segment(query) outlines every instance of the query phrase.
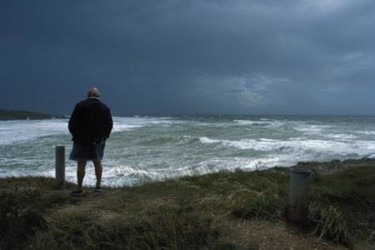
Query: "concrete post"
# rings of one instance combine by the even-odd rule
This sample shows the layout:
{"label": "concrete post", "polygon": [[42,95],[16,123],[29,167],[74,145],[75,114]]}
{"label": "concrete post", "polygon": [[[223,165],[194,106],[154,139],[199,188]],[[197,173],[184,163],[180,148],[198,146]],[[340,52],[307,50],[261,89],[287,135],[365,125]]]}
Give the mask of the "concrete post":
{"label": "concrete post", "polygon": [[289,186],[288,211],[288,219],[298,223],[305,223],[308,215],[309,185],[311,171],[307,169],[293,168],[290,172]]}
{"label": "concrete post", "polygon": [[56,146],[55,149],[55,174],[56,178],[57,186],[59,189],[64,189],[65,187],[65,147],[63,146]]}

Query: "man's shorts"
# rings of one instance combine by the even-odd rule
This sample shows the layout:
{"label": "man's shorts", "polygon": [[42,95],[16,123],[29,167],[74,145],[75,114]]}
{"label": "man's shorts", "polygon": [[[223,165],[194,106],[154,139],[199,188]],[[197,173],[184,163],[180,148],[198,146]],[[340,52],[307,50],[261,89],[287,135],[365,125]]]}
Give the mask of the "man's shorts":
{"label": "man's shorts", "polygon": [[91,160],[95,161],[104,159],[103,158],[104,154],[105,143],[88,145],[83,145],[75,143],[74,142],[73,147],[73,148],[70,155],[70,160],[87,160],[85,161]]}

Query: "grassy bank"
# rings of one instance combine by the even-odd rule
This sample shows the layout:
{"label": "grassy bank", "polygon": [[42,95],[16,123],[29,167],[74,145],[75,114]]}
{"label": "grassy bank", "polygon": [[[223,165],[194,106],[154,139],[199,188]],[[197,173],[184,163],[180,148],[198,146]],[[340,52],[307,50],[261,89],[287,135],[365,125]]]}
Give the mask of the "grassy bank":
{"label": "grassy bank", "polygon": [[288,170],[276,169],[266,171],[223,173],[210,174],[203,176],[188,177],[156,183],[145,184],[141,186],[124,188],[106,188],[102,193],[98,194],[87,188],[82,197],[71,197],[69,190],[75,186],[69,183],[66,190],[56,190],[54,179],[42,178],[9,178],[0,180],[0,249],[18,249],[22,248],[39,249],[293,249],[343,249],[347,248],[370,249],[374,248],[375,221],[374,217],[375,195],[375,164],[371,159],[349,163],[339,168],[340,162],[303,164],[299,166],[316,170],[310,184],[309,213],[306,222],[302,225],[288,223],[285,212],[288,200]]}

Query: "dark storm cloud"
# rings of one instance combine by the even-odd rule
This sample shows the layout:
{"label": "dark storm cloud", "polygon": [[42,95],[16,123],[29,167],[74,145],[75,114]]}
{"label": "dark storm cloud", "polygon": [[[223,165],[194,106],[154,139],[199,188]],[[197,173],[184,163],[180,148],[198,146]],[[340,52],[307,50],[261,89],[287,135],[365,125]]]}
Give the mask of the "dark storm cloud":
{"label": "dark storm cloud", "polygon": [[374,114],[373,107],[375,103],[375,32],[374,1],[218,1],[200,0],[174,1],[139,0],[135,1],[5,1],[1,2],[0,29],[1,41],[0,76],[4,97],[0,102],[0,108],[19,108],[69,113],[74,103],[84,96],[86,90],[94,84],[102,90],[104,100],[110,104],[116,114],[219,113],[354,114]]}

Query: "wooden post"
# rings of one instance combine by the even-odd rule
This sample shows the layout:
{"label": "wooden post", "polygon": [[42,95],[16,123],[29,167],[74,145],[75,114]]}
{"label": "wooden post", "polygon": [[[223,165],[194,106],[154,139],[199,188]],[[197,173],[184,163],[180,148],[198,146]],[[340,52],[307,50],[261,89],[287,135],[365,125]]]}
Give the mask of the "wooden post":
{"label": "wooden post", "polygon": [[63,146],[56,146],[55,149],[55,174],[56,178],[57,186],[59,189],[64,189],[65,187],[65,147]]}
{"label": "wooden post", "polygon": [[311,171],[307,169],[294,168],[290,172],[289,186],[288,209],[288,219],[298,223],[305,223],[308,215],[309,185]]}

